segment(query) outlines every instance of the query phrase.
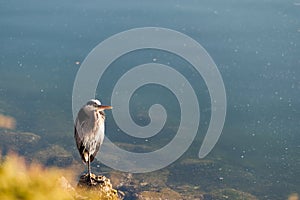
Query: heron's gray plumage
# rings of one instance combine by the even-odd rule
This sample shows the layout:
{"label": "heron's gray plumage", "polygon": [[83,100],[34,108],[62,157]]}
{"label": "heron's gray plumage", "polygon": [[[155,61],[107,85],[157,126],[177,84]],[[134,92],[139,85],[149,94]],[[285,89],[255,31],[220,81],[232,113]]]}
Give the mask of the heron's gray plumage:
{"label": "heron's gray plumage", "polygon": [[75,123],[74,135],[76,142],[76,144],[83,162],[87,163],[89,174],[90,172],[90,164],[94,159],[100,147],[103,142],[104,136],[104,129],[105,115],[103,110],[112,108],[109,106],[102,106],[99,100],[90,100],[87,104],[82,107],[78,113]]}
{"label": "heron's gray plumage", "polygon": [[102,143],[104,138],[104,123],[105,117],[103,112],[96,115],[95,119],[94,116],[89,116],[84,109],[83,107],[79,112],[78,117],[76,121],[75,132],[75,136],[77,147],[79,150],[80,155],[81,155],[84,162],[88,161],[83,158],[85,150],[86,152],[90,154],[91,158],[90,162],[92,162]]}

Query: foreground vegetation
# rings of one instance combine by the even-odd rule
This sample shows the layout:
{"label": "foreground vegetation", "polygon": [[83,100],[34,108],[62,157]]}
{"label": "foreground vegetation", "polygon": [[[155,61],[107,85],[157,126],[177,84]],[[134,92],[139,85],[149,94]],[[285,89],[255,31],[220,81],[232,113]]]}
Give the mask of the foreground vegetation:
{"label": "foreground vegetation", "polygon": [[[96,199],[117,199],[116,195],[113,197],[106,194],[102,191],[98,189],[97,192],[91,190],[82,189],[78,191],[71,186],[67,180],[72,180],[74,176],[70,170],[64,170],[56,168],[44,168],[39,164],[33,163],[27,164],[24,159],[15,155],[10,154],[4,157],[0,157],[0,200],[46,200],[50,199],[63,200],[71,200],[79,198]],[[79,192],[80,194],[76,193]]]}
{"label": "foreground vegetation", "polygon": [[15,155],[11,155],[1,158],[0,173],[0,196],[2,200],[9,200],[20,199],[25,200],[62,199],[66,200],[73,199],[69,192],[62,187],[58,182],[59,179],[63,172],[62,170],[54,169],[55,168],[45,170],[41,165],[37,164],[33,164],[27,165],[23,159]]}

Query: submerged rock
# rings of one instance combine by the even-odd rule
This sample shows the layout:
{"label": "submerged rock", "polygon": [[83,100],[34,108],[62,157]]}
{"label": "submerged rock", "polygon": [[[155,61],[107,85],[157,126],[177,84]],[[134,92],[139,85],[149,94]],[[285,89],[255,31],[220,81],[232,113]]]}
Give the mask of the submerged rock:
{"label": "submerged rock", "polygon": [[200,186],[196,186],[190,185],[185,184],[185,185],[176,186],[172,186],[172,185],[169,187],[176,191],[182,195],[183,199],[188,200],[209,200],[204,198],[205,196],[204,191],[202,191]]}
{"label": "submerged rock", "polygon": [[20,154],[23,155],[29,152],[32,152],[38,144],[40,140],[40,136],[37,135],[33,133],[25,132],[18,132],[4,129],[0,129],[0,139],[1,137],[0,144],[0,148],[3,154],[5,154],[10,151],[12,151]]}
{"label": "submerged rock", "polygon": [[162,188],[166,189],[167,188],[171,190],[166,184],[168,178],[169,172],[168,170],[159,170],[159,171],[148,173],[135,174],[129,173],[124,173],[116,171],[111,172],[109,175],[112,181],[118,190],[124,191],[126,199],[141,199],[140,194],[145,194],[142,196],[148,197],[148,194],[154,192],[158,192],[159,194],[155,193],[153,194],[159,195],[163,192]]}
{"label": "submerged rock", "polygon": [[115,171],[110,173],[110,177],[116,188],[122,190],[126,194],[124,199],[133,200],[160,199],[162,200],[167,199],[178,200],[182,199],[189,200],[202,200],[204,192],[200,192],[199,187],[185,185],[180,188],[168,183],[168,180],[170,172],[165,169],[157,171],[154,172],[137,174],[125,173]]}
{"label": "submerged rock", "polygon": [[32,159],[40,162],[45,165],[50,166],[54,166],[63,167],[70,166],[74,160],[72,154],[67,151],[62,147],[58,145],[53,145],[41,150],[36,152],[32,155]]}
{"label": "submerged rock", "polygon": [[136,200],[137,198],[137,194],[139,190],[140,189],[138,184],[137,179],[134,178],[132,173],[125,173],[117,171],[114,171],[110,173],[109,176],[112,182],[118,190],[122,191],[123,195],[124,196],[126,200],[128,199],[132,200]]}

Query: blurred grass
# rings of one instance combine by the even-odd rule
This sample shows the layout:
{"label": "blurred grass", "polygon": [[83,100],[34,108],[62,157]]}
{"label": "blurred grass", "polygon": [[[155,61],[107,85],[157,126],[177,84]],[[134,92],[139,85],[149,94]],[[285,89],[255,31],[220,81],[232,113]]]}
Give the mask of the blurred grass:
{"label": "blurred grass", "polygon": [[118,198],[117,191],[112,188],[112,186],[101,189],[97,188],[90,189],[90,188],[79,188],[75,190],[69,183],[74,183],[73,186],[77,183],[73,170],[69,169],[64,169],[52,167],[53,168],[46,168],[37,163],[26,163],[25,159],[15,154],[10,153],[4,157],[0,157],[0,200],[47,200],[51,199],[60,200],[88,199],[107,200],[117,200]]}
{"label": "blurred grass", "polygon": [[4,115],[0,113],[0,128],[13,129],[15,129],[16,125],[16,121],[13,117],[7,116]]}
{"label": "blurred grass", "polygon": [[67,175],[64,170],[54,169],[56,168],[46,169],[41,166],[41,165],[33,163],[31,164],[26,164],[24,159],[13,154],[8,154],[5,158],[1,158],[0,171],[0,200],[39,200],[54,199],[69,200],[73,199],[70,193],[61,186],[58,181],[60,177]]}

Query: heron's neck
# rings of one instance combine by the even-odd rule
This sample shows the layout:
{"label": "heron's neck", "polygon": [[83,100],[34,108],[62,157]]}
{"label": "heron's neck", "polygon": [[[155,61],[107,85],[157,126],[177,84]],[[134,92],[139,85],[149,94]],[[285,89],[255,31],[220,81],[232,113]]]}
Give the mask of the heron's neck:
{"label": "heron's neck", "polygon": [[98,123],[105,120],[105,115],[103,111],[94,111],[93,118],[95,119],[91,120],[95,123],[93,125],[94,127],[97,126]]}

